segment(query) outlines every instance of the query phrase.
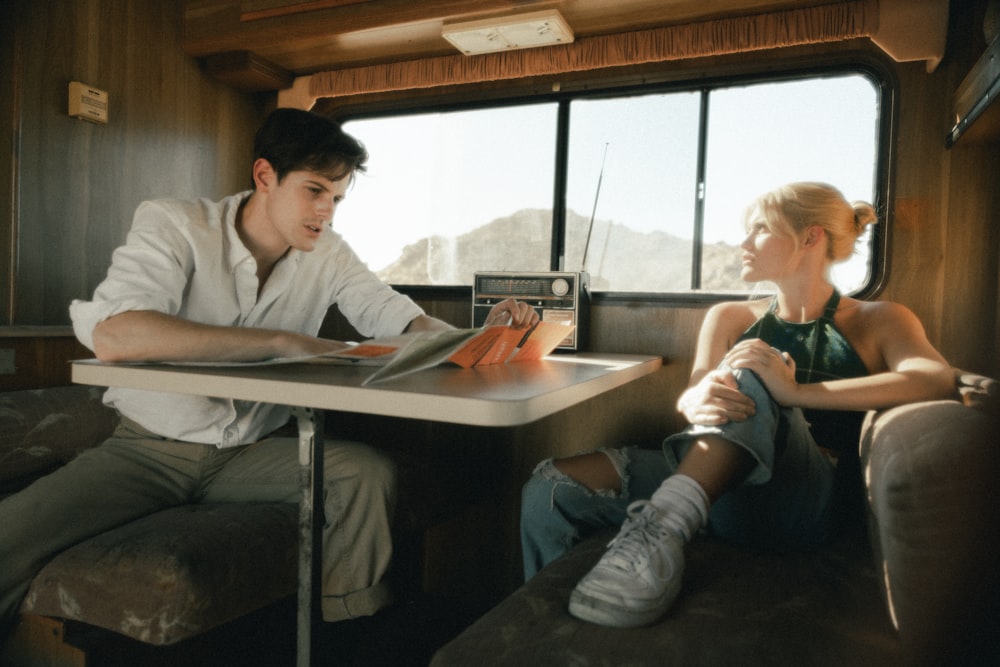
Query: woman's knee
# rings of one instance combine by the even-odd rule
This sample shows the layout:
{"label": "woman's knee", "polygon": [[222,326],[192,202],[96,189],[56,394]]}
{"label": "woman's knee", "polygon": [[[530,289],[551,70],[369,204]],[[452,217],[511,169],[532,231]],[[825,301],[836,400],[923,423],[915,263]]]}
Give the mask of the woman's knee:
{"label": "woman's knee", "polygon": [[[566,467],[564,462],[579,457],[570,457],[570,459],[562,459],[548,458],[538,463],[532,474],[522,488],[521,501],[522,521],[530,523],[550,512],[568,498],[585,497],[593,496],[595,491],[564,469]],[[571,471],[575,465],[569,464]],[[590,455],[580,455],[585,457]]]}
{"label": "woman's knee", "polygon": [[744,368],[730,370],[736,380],[740,392],[752,398],[756,401],[765,400],[770,400],[770,395],[759,376],[754,372]]}
{"label": "woman's knee", "polygon": [[623,471],[619,469],[624,466],[624,460],[617,466],[612,456],[621,456],[618,450],[600,450],[594,452],[563,458],[553,459],[552,464],[561,473],[595,493],[607,493],[620,494],[622,489]]}

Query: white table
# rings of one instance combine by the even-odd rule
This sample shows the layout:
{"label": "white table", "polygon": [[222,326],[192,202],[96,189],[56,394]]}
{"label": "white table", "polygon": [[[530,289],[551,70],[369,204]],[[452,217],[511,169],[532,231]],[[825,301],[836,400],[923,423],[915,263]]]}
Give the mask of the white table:
{"label": "white table", "polygon": [[323,410],[333,410],[492,427],[515,426],[535,421],[657,371],[662,360],[655,356],[600,354],[557,355],[535,362],[514,363],[462,369],[447,364],[365,387],[361,384],[375,370],[370,366],[297,363],[292,364],[221,366],[146,364],[105,364],[90,360],[72,362],[72,380],[77,383],[171,392],[291,405],[299,426],[299,458],[301,487],[298,637],[297,659],[300,667],[312,665],[313,625],[319,616],[319,574],[321,539],[319,522],[314,521],[314,507],[322,507]]}

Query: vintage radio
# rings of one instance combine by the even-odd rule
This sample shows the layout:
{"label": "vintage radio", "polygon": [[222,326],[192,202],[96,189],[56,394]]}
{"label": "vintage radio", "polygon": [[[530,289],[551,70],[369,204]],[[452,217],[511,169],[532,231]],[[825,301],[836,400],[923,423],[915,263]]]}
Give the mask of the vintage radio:
{"label": "vintage radio", "polygon": [[573,324],[577,327],[556,348],[563,350],[579,350],[585,346],[589,311],[589,275],[585,272],[475,272],[473,291],[473,326],[481,326],[493,306],[504,299],[513,298],[530,304],[538,313],[542,321]]}

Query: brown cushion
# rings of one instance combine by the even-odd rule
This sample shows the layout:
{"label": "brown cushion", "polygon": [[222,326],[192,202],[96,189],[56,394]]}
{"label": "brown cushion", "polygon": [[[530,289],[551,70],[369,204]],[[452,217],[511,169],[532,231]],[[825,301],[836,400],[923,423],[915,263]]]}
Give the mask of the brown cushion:
{"label": "brown cushion", "polygon": [[290,595],[297,591],[297,505],[285,503],[187,505],[162,511],[75,545],[52,560],[36,577],[23,604],[22,611],[83,621],[152,644],[169,644],[200,633]]}
{"label": "brown cushion", "polygon": [[818,553],[762,554],[744,550],[707,538],[698,538],[688,547],[686,571],[681,595],[664,618],[649,627],[628,629],[607,628],[574,619],[566,610],[571,589],[598,559],[612,533],[605,533],[585,541],[545,569],[435,654],[433,667],[549,665],[628,665],[632,667],[675,665],[806,665],[891,664],[898,659],[899,645],[879,597],[877,576],[863,535],[853,534]]}
{"label": "brown cushion", "polygon": [[103,388],[82,386],[68,386],[0,393],[0,489],[4,487],[2,483],[40,473],[71,460],[79,451],[98,445],[111,434],[117,422],[117,413],[102,404]]}
{"label": "brown cushion", "polygon": [[[913,656],[926,659],[927,663],[978,664],[974,656],[997,651],[996,616],[1000,609],[1000,570],[997,566],[1000,552],[996,537],[1000,520],[996,489],[1000,473],[1000,443],[996,441],[997,427],[996,416],[956,401],[930,401],[869,413],[862,433],[861,455],[868,487],[872,541],[885,585],[884,591],[904,645]],[[980,400],[970,404],[984,407]]]}

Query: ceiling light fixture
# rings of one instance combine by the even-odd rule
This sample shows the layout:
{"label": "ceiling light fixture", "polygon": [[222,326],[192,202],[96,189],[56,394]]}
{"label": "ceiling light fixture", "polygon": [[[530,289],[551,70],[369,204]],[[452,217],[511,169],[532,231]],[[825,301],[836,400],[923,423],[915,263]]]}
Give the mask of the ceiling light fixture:
{"label": "ceiling light fixture", "polygon": [[549,10],[518,15],[449,24],[443,27],[442,36],[466,55],[472,55],[502,51],[570,43],[574,40],[573,32],[557,10]]}

